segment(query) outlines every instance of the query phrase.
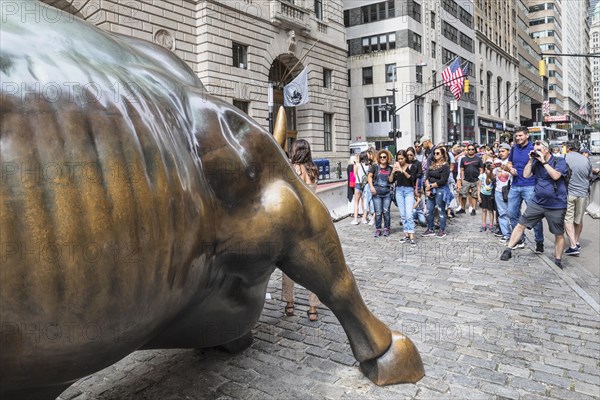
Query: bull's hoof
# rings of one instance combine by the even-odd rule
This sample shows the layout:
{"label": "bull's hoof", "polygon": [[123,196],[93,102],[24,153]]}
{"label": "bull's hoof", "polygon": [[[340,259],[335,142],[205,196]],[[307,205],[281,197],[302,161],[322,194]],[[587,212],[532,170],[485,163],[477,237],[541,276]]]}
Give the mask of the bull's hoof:
{"label": "bull's hoof", "polygon": [[360,363],[360,369],[371,381],[378,385],[385,385],[403,383],[417,383],[425,374],[424,367],[419,353],[416,347],[410,339],[396,331],[392,331],[392,342],[390,348],[383,355],[378,358]]}

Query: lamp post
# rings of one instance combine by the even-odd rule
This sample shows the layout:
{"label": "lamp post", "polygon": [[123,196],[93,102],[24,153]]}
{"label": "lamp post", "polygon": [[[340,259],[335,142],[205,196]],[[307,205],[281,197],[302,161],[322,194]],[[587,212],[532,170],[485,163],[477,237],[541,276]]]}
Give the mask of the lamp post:
{"label": "lamp post", "polygon": [[402,134],[398,129],[397,123],[396,106],[396,93],[398,90],[396,87],[397,77],[396,70],[402,68],[418,67],[422,67],[427,66],[427,62],[421,62],[421,63],[405,65],[397,66],[393,66],[393,70],[394,80],[393,78],[394,86],[392,89],[385,89],[392,92],[392,104],[388,105],[388,110],[391,111],[392,123],[392,129],[390,132],[389,136],[394,139],[394,143],[397,152],[399,147],[398,140]]}

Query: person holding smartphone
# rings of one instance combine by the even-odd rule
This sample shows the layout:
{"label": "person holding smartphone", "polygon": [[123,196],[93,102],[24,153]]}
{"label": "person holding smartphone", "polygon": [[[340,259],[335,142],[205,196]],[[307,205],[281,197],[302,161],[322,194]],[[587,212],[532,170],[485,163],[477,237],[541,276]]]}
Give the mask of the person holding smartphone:
{"label": "person holding smartphone", "polygon": [[518,243],[526,228],[531,229],[544,218],[546,218],[550,232],[555,235],[555,264],[562,269],[561,259],[564,247],[564,221],[567,208],[567,187],[566,183],[567,165],[564,158],[555,156],[551,153],[548,143],[542,140],[535,140],[534,148],[529,154],[529,160],[522,171],[525,178],[535,177],[534,195],[513,231],[509,240],[508,247],[501,255],[501,260],[506,261],[512,257],[511,251]]}

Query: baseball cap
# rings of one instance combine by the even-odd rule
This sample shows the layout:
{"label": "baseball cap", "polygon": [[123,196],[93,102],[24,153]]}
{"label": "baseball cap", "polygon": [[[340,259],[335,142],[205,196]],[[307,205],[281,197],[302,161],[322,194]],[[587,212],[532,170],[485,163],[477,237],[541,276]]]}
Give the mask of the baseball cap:
{"label": "baseball cap", "polygon": [[579,147],[576,142],[572,141],[568,141],[566,144],[566,147],[569,149],[578,149]]}
{"label": "baseball cap", "polygon": [[585,153],[590,154],[590,150],[586,148],[584,148],[580,150],[580,153],[583,153],[581,154]]}
{"label": "baseball cap", "polygon": [[420,141],[421,145],[425,142],[427,141],[431,141],[431,137],[427,136],[423,136],[425,137],[422,137]]}
{"label": "baseball cap", "polygon": [[510,150],[511,148],[511,146],[507,143],[504,143],[500,144],[499,148],[502,149]]}
{"label": "baseball cap", "polygon": [[548,142],[544,140],[536,140],[535,142],[537,143],[538,142],[547,149],[550,149]]}

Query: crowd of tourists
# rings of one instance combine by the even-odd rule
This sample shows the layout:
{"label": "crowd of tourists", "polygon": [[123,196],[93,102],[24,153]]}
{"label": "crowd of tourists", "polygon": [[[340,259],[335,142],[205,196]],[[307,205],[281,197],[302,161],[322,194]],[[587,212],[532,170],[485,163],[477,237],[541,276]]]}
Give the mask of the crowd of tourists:
{"label": "crowd of tourists", "polygon": [[[544,238],[542,219],[546,219],[550,231],[555,237],[555,264],[562,268],[562,255],[579,256],[584,213],[589,198],[590,180],[593,174],[598,174],[589,161],[589,152],[579,148],[578,143],[570,142],[555,150],[544,140],[530,140],[527,128],[521,127],[516,129],[512,143],[495,142],[492,146],[472,144],[450,146],[443,143],[434,144],[430,137],[424,137],[412,146],[398,151],[394,156],[386,149],[378,150],[370,149],[352,157],[348,169],[349,185],[353,190],[354,213],[350,224],[374,225],[374,237],[389,236],[391,232],[391,203],[397,204],[402,228],[400,243],[416,247],[418,238],[432,237],[441,238],[447,236],[447,219],[463,214],[475,217],[480,213],[481,223],[480,232],[490,231],[507,247],[500,258],[507,261],[512,255],[512,250],[526,247],[525,229],[533,229],[536,253],[544,253]],[[566,251],[564,237],[565,231],[568,238]],[[417,232],[416,226],[424,228]],[[526,210],[521,214],[523,204]]]}

